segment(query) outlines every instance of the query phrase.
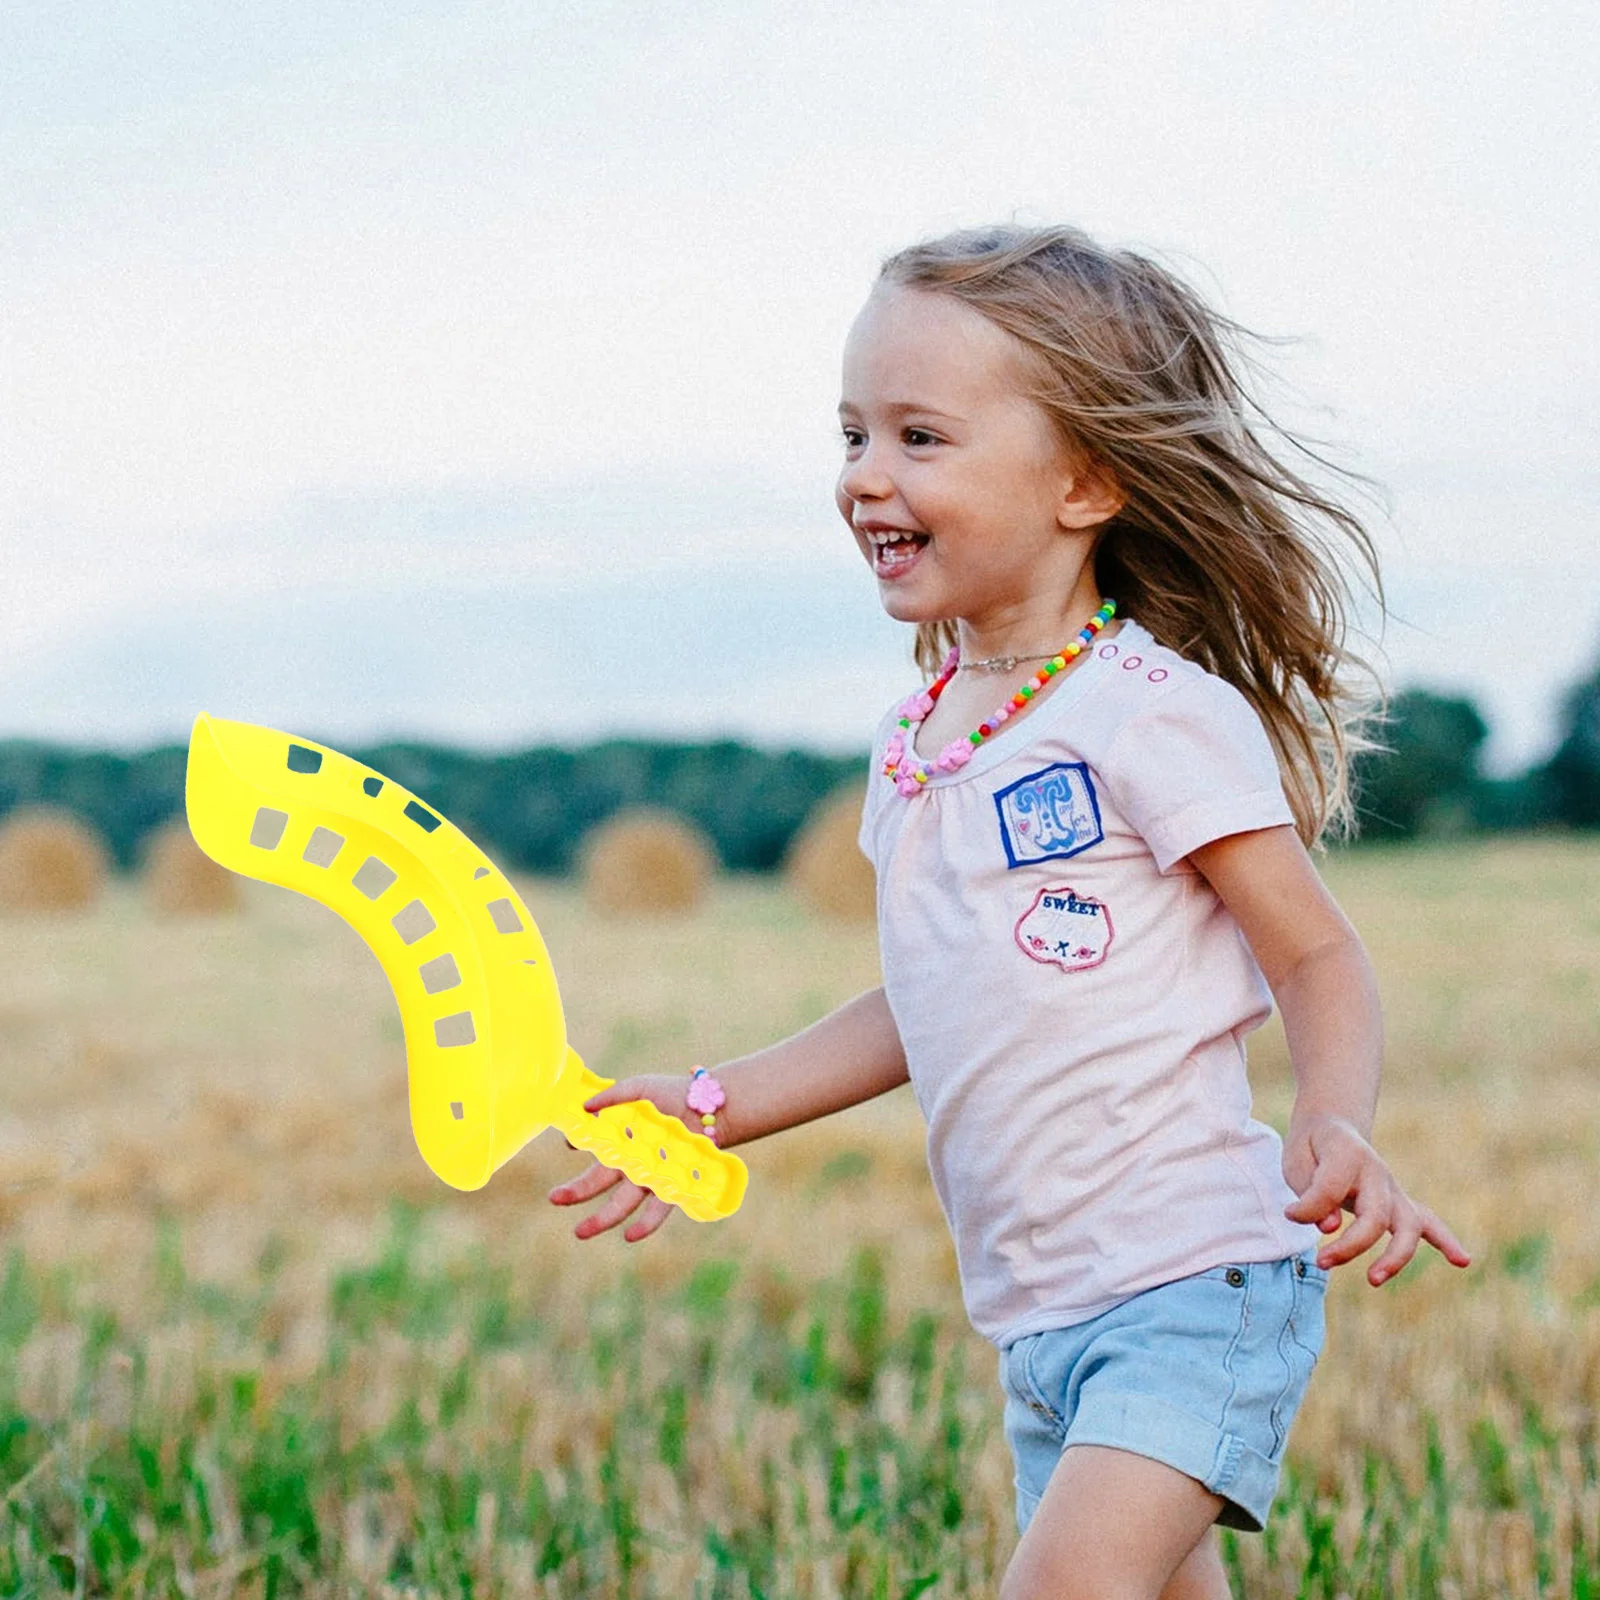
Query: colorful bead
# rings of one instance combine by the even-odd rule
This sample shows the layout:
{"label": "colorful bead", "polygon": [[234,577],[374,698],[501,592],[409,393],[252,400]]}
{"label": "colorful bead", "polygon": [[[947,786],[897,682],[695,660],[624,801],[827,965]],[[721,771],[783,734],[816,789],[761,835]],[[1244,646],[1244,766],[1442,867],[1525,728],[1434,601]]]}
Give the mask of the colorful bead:
{"label": "colorful bead", "polygon": [[726,1102],[725,1092],[719,1082],[702,1066],[695,1066],[692,1071],[686,1093],[686,1109],[698,1115],[705,1136],[716,1143],[716,1113]]}
{"label": "colorful bead", "polygon": [[[973,751],[1016,711],[1024,709],[1041,688],[1078,658],[1116,614],[1116,602],[1107,600],[1069,644],[1034,675],[1033,679],[963,739],[951,741],[932,763],[914,763],[907,755],[906,742],[899,732],[891,737],[885,749],[883,773],[907,799],[919,793],[936,771],[953,772],[970,760]],[[906,731],[925,720],[959,666],[959,649],[952,649],[935,681],[903,702],[900,708],[899,728]]]}
{"label": "colorful bead", "polygon": [[725,1093],[718,1081],[710,1075],[702,1065],[693,1069],[690,1083],[686,1095],[686,1102],[689,1109],[703,1115],[713,1115],[725,1102]]}

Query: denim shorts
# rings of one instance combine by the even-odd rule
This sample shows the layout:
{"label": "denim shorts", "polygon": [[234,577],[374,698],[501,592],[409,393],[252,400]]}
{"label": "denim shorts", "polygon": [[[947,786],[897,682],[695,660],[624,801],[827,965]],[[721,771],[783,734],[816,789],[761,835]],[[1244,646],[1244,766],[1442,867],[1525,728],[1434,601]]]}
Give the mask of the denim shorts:
{"label": "denim shorts", "polygon": [[1154,1459],[1185,1473],[1225,1500],[1219,1523],[1256,1532],[1263,1526],[1275,1492],[1286,1438],[1323,1342],[1326,1275],[1311,1250],[1285,1260],[1220,1266],[1138,1294],[1088,1322],[1025,1336],[1000,1351],[1000,1376],[1005,1395],[1004,1428],[1016,1463],[1017,1526],[1024,1532],[1063,1450],[1074,1445],[1110,1446]]}

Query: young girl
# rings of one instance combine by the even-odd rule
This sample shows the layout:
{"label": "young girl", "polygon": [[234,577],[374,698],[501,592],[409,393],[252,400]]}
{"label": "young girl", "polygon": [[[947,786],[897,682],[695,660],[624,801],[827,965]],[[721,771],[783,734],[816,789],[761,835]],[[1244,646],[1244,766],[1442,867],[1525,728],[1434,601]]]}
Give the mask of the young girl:
{"label": "young girl", "polygon": [[[1425,1239],[1459,1267],[1469,1259],[1447,1226],[1406,1193],[1369,1141],[1380,1070],[1382,1022],[1364,947],[1320,882],[1306,848],[1347,817],[1344,585],[1330,545],[1373,559],[1360,524],[1264,446],[1225,341],[1236,329],[1162,268],[1066,229],[997,228],[951,236],[892,256],[847,339],[841,409],[844,459],[836,500],[891,616],[916,625],[918,661],[933,679],[879,727],[860,843],[876,868],[883,983],[800,1034],[693,1080],[653,1075],[620,1081],[590,1106],[644,1099],[737,1144],[868,1099],[910,1079],[927,1119],[931,1173],[952,1230],[970,1319],[998,1346],[1022,1537],[1001,1588],[1003,1597],[1227,1596],[1210,1526],[1259,1529],[1271,1505],[1288,1430],[1321,1344],[1326,1272],[1389,1240],[1366,1273],[1374,1286],[1395,1276]],[[1298,1085],[1286,1141],[1251,1117],[1243,1041],[1277,999]],[[587,1239],[639,1213],[624,1237],[643,1239],[671,1208],[598,1165],[551,1193],[559,1205],[610,1195],[576,1230]]]}

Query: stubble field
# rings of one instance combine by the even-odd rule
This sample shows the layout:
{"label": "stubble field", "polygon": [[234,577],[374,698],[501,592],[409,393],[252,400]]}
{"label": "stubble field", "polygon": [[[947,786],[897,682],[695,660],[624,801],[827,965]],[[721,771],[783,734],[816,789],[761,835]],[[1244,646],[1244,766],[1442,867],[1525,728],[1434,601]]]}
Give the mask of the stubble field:
{"label": "stubble field", "polygon": [[[409,1137],[399,1021],[382,973],[351,930],[313,903],[253,883],[239,916],[162,921],[123,883],[92,913],[0,921],[0,1231],[0,1594],[385,1595],[948,1597],[990,1594],[1015,1538],[992,1352],[965,1327],[946,1233],[923,1166],[920,1119],[906,1092],[746,1150],[750,1198],[728,1223],[673,1222],[646,1244],[572,1240],[574,1218],[543,1195],[582,1163],[548,1132],[477,1195],[453,1195],[427,1173]],[[1369,942],[1383,982],[1392,1044],[1378,1139],[1407,1181],[1450,1219],[1477,1257],[1467,1274],[1425,1260],[1381,1292],[1345,1268],[1330,1293],[1330,1343],[1292,1441],[1288,1485],[1266,1535],[1225,1542],[1237,1588],[1253,1596],[1600,1594],[1600,1212],[1600,841],[1550,839],[1348,855],[1326,873]],[[574,1045],[606,1075],[720,1059],[805,1023],[877,979],[872,931],[812,919],[774,883],[725,882],[693,917],[607,920],[586,911],[568,884],[522,884],[556,961]],[[1281,1126],[1291,1095],[1281,1036],[1269,1025],[1252,1051],[1258,1111]]]}

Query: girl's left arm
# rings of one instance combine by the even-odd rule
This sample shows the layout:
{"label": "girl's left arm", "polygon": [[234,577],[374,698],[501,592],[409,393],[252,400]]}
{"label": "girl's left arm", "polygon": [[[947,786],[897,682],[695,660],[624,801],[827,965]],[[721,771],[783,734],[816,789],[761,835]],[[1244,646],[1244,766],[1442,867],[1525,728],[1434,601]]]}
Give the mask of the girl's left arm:
{"label": "girl's left arm", "polygon": [[1298,1091],[1284,1147],[1284,1176],[1299,1198],[1286,1212],[1294,1220],[1314,1223],[1327,1235],[1338,1231],[1345,1209],[1354,1217],[1339,1239],[1323,1244],[1318,1264],[1329,1268],[1353,1260],[1389,1234],[1389,1245],[1367,1270],[1374,1287],[1398,1274],[1424,1239],[1460,1268],[1471,1259],[1446,1223],[1408,1195],[1370,1142],[1381,1070],[1384,1033],[1375,976],[1361,940],[1325,887],[1294,829],[1284,826],[1224,837],[1192,852],[1190,859],[1228,907],[1249,943],[1282,1014]]}

